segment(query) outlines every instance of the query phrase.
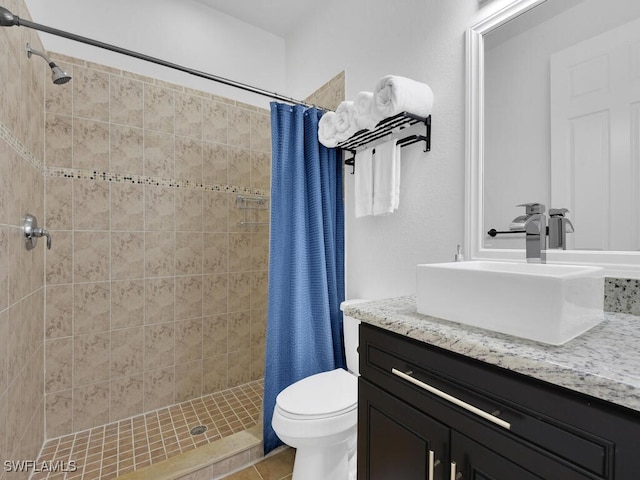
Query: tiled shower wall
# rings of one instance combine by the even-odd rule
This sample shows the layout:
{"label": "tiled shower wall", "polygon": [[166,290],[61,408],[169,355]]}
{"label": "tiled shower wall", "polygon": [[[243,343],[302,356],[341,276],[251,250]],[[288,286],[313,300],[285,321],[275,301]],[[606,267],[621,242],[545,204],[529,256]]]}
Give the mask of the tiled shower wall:
{"label": "tiled shower wall", "polygon": [[[52,54],[74,78],[69,84],[46,91],[46,225],[53,235],[53,247],[46,257],[45,385],[46,397],[46,436],[50,438],[110,422],[261,378],[263,374],[268,262],[268,226],[240,227],[246,213],[236,205],[237,194],[270,196],[270,117],[267,111],[215,96],[60,55]],[[248,212],[247,221],[269,222],[268,210]]]}
{"label": "tiled shower wall", "polygon": [[[44,244],[41,240],[35,249],[26,251],[21,226],[25,213],[35,214],[41,223],[44,218],[44,183],[43,168],[45,62],[36,57],[30,61],[26,55],[25,45],[28,41],[36,49],[42,48],[36,34],[30,30],[3,27],[0,31],[0,83],[2,90],[0,97],[0,461],[0,480],[27,478],[28,473],[8,473],[5,461],[36,458],[44,437],[43,354],[44,259]],[[5,7],[23,18],[31,18],[22,2],[14,0],[2,3]]]}

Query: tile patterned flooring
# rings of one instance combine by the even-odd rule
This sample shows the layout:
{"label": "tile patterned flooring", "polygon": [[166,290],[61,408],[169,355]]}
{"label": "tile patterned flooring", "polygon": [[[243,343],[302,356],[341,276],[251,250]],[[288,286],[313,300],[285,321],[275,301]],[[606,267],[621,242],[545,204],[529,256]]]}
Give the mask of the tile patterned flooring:
{"label": "tile patterned flooring", "polygon": [[[260,380],[141,415],[47,441],[43,447],[38,461],[39,465],[45,462],[65,462],[58,464],[69,466],[72,460],[78,468],[74,471],[60,472],[42,472],[33,474],[30,480],[109,480],[123,474],[164,460],[256,425],[261,418],[263,391],[263,382]],[[201,424],[207,427],[206,433],[191,436],[190,429]]]}
{"label": "tile patterned flooring", "polygon": [[253,465],[227,476],[223,477],[224,480],[291,480],[295,455],[295,450],[290,447],[285,450],[275,455],[268,457]]}

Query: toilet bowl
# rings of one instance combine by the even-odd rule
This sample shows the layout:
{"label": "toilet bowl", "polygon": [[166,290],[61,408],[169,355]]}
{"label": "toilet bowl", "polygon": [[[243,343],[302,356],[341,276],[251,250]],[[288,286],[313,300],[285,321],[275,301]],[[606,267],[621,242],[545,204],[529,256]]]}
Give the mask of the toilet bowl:
{"label": "toilet bowl", "polygon": [[[320,373],[304,378],[286,388],[277,396],[272,421],[272,426],[275,432],[284,443],[297,449],[292,480],[356,480],[357,400],[357,377],[358,373],[357,334],[359,321],[344,315],[345,347],[347,359],[347,366],[351,372],[341,369]],[[353,300],[341,303],[341,310],[348,304],[362,302]]]}

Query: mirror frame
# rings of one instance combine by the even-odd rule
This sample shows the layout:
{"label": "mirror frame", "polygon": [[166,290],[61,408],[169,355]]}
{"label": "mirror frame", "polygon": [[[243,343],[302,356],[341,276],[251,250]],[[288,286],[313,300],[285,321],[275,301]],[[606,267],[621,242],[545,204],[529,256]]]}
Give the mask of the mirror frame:
{"label": "mirror frame", "polygon": [[[484,209],[484,100],[484,40],[483,36],[507,22],[544,3],[549,0],[516,0],[505,7],[474,25],[466,32],[466,95],[465,140],[466,147],[465,164],[465,224],[464,241],[466,258],[470,260],[488,260],[525,261],[524,238],[522,249],[488,249],[483,246],[485,234],[483,227]],[[572,251],[554,250],[547,250],[547,263],[556,263],[604,266],[606,275],[628,278],[640,278],[640,252],[576,250]],[[511,219],[505,219],[505,223]]]}

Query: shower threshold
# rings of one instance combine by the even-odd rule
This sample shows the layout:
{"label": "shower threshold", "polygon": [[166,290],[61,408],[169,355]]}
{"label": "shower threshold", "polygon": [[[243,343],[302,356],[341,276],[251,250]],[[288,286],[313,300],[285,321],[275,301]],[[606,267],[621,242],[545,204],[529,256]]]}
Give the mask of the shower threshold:
{"label": "shower threshold", "polygon": [[[263,381],[259,380],[133,417],[46,441],[38,458],[38,464],[45,462],[66,466],[65,471],[34,473],[30,480],[109,480],[154,465],[223,439],[222,445],[229,445],[232,449],[238,447],[237,443],[226,439],[247,430],[255,431],[262,416]],[[220,458],[224,458],[226,453],[220,452]]]}

